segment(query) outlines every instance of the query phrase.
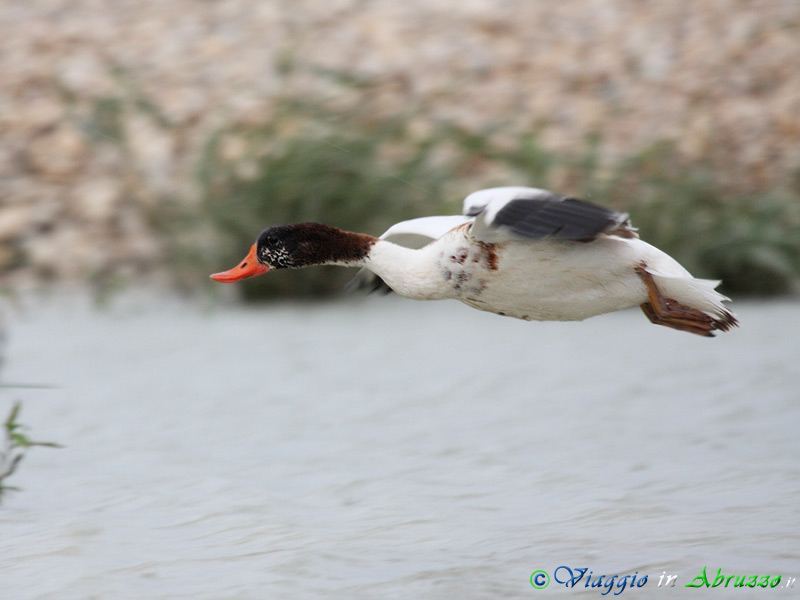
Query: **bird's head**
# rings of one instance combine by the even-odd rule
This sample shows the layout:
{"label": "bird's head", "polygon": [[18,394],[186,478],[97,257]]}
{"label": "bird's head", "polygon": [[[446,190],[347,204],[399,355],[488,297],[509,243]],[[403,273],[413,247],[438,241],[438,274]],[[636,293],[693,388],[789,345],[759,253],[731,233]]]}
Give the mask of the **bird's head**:
{"label": "bird's head", "polygon": [[330,226],[314,223],[300,223],[296,224],[270,227],[261,232],[245,258],[233,269],[210,276],[212,280],[229,283],[257,276],[272,270],[300,268],[313,265],[330,264],[354,265],[359,263],[366,255],[375,239],[370,236],[345,232]]}

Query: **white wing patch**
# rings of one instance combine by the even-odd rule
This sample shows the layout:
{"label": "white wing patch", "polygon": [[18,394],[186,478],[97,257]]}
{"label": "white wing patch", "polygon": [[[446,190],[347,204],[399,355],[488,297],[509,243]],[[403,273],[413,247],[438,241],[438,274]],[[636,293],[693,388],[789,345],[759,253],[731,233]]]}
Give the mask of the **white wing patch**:
{"label": "white wing patch", "polygon": [[[453,215],[451,216],[436,216],[413,219],[400,222],[394,225],[381,235],[379,238],[411,249],[419,249],[438,239],[454,228],[473,220],[473,218],[461,215]],[[358,289],[365,289],[370,292],[379,291],[387,294],[392,290],[376,275],[367,269],[361,268],[345,287],[346,291]]]}
{"label": "white wing patch", "polygon": [[473,220],[471,217],[460,215],[438,216],[426,217],[404,221],[396,224],[389,228],[380,238],[406,247],[418,249],[439,238],[449,231],[458,226]]}

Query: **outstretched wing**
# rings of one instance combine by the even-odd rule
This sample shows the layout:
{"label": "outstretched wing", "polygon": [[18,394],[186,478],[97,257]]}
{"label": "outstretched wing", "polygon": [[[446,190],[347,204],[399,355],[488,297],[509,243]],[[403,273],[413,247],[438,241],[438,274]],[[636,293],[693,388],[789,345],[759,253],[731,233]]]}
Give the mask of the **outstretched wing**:
{"label": "outstretched wing", "polygon": [[[590,241],[602,234],[612,234],[624,237],[638,237],[630,224],[627,214],[614,211],[580,200],[537,188],[521,187],[501,187],[476,191],[465,198],[463,208],[463,215],[428,217],[404,221],[391,227],[379,238],[411,248],[420,248],[437,239],[455,227],[474,220],[471,232],[478,240],[493,242],[509,239],[551,239],[581,241]],[[347,285],[346,290],[363,289],[388,293],[392,290],[377,276],[365,269],[361,269]]]}
{"label": "outstretched wing", "polygon": [[456,227],[472,220],[470,216],[456,215],[437,216],[418,218],[400,222],[389,228],[380,238],[409,248],[418,249],[439,238],[449,231]]}
{"label": "outstretched wing", "polygon": [[[414,249],[422,248],[454,228],[472,220],[470,216],[454,215],[452,216],[433,216],[403,221],[394,225],[381,235],[379,238],[399,245]],[[345,286],[345,291],[360,290],[365,290],[371,293],[376,291],[387,294],[393,291],[383,281],[382,279],[367,269],[362,268]]]}
{"label": "outstretched wing", "polygon": [[510,237],[534,239],[548,238],[561,240],[590,241],[599,235],[612,233],[625,237],[636,237],[627,214],[614,211],[584,201],[535,188],[508,187],[483,190],[469,195],[464,202],[464,213],[477,218],[471,232],[476,237],[485,241],[495,241]]}

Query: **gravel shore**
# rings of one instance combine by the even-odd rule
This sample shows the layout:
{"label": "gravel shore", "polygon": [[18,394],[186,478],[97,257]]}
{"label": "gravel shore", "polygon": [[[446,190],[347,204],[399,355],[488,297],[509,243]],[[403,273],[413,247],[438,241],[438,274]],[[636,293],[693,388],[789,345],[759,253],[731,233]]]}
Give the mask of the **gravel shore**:
{"label": "gravel shore", "polygon": [[445,121],[478,131],[500,121],[516,131],[536,131],[542,146],[557,153],[581,147],[588,135],[598,135],[605,159],[614,162],[660,141],[673,141],[684,159],[707,162],[728,185],[755,192],[779,187],[800,167],[800,4],[796,0],[643,2],[639,0],[483,1],[444,0],[303,2],[103,0],[0,0],[0,274],[17,285],[45,280],[76,281],[118,268],[128,274],[150,273],[163,262],[163,249],[150,221],[165,200],[189,203],[197,199],[195,171],[199,153],[213,132],[230,125],[258,125],[271,117],[278,98],[312,98],[331,111],[356,107],[377,117],[413,113],[412,127],[424,132]]}

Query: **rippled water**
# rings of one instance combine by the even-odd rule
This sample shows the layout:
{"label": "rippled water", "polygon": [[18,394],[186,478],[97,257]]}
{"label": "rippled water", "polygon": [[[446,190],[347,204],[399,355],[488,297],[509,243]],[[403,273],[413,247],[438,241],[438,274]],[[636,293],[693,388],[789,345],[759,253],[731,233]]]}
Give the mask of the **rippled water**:
{"label": "rippled water", "polygon": [[[0,511],[0,599],[441,598],[469,599],[599,595],[599,590],[530,587],[531,572],[565,565],[589,567],[595,574],[649,574],[648,585],[623,597],[792,597],[799,589],[699,591],[684,587],[705,565],[712,573],[800,575],[800,305],[737,302],[743,328],[709,340],[651,325],[635,310],[575,323],[527,323],[480,313],[457,304],[350,298],[343,302],[209,310],[176,302],[122,302],[101,312],[76,301],[65,307],[52,301],[16,314],[10,322],[4,381],[52,384],[54,389],[2,390],[2,416],[14,397],[24,400],[23,417],[32,437],[63,443],[64,449],[33,448],[10,483],[23,489],[6,497]],[[664,572],[678,574],[678,587],[659,590],[656,579]]]}

